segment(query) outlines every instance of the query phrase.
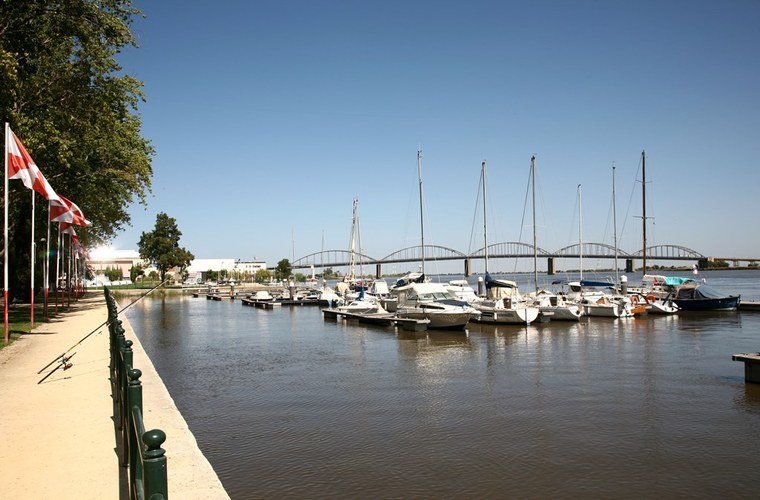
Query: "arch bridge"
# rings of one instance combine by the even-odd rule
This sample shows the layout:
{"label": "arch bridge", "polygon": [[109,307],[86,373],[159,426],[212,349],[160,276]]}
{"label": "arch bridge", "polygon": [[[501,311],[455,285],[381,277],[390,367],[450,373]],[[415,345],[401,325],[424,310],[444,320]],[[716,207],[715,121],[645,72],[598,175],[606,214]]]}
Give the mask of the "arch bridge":
{"label": "arch bridge", "polygon": [[[634,260],[642,260],[645,253],[641,249],[633,253],[627,252],[604,243],[586,242],[581,245],[575,244],[551,251],[522,242],[502,242],[489,245],[468,254],[452,248],[438,245],[424,245],[424,257],[426,261],[455,261],[460,260],[464,262],[464,275],[470,275],[471,263],[473,259],[526,258],[539,257],[548,261],[548,274],[554,273],[554,259],[565,258],[613,259],[617,257],[625,260],[628,273],[633,267]],[[351,252],[346,250],[328,250],[313,253],[295,260],[292,264],[293,269],[347,267],[351,262]],[[422,248],[418,245],[398,250],[381,258],[374,258],[362,253],[355,253],[356,265],[376,265],[376,276],[382,276],[382,267],[389,264],[422,262]],[[647,247],[646,256],[648,260],[667,261],[703,261],[709,258],[695,250],[679,245],[668,244]],[[750,262],[760,261],[760,259],[745,259]]]}

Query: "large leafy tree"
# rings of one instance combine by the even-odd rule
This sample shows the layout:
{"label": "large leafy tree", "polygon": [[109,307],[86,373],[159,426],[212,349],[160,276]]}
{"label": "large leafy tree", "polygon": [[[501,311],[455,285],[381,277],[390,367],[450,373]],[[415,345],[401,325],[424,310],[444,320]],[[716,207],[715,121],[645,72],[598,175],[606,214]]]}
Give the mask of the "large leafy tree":
{"label": "large leafy tree", "polygon": [[160,280],[164,282],[167,271],[176,267],[180,268],[180,274],[186,269],[195,256],[187,250],[179,247],[179,240],[182,234],[178,228],[175,220],[164,213],[158,213],[153,232],[142,232],[138,245],[141,258],[148,260],[160,272]]}
{"label": "large leafy tree", "polygon": [[[92,227],[76,229],[84,246],[91,246],[108,240],[121,228],[131,223],[127,208],[135,200],[145,203],[151,185],[153,148],[140,134],[141,124],[136,108],[142,100],[141,82],[123,73],[115,57],[123,48],[136,45],[131,30],[132,21],[142,14],[127,0],[14,0],[0,3],[0,119],[9,122],[55,190],[78,204],[93,223]],[[10,253],[12,289],[19,290],[18,282],[28,283],[28,269],[31,204],[29,192],[14,180],[10,187]],[[37,203],[37,227],[44,227],[47,215],[45,203]]]}

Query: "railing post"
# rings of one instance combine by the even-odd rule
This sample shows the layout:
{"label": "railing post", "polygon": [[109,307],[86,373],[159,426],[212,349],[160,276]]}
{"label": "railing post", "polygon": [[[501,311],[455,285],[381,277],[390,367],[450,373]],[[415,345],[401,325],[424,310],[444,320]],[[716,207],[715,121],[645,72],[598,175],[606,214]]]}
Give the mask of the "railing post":
{"label": "railing post", "polygon": [[130,476],[134,476],[136,469],[136,465],[141,447],[135,432],[135,424],[132,420],[132,408],[137,407],[142,415],[143,410],[142,395],[142,388],[140,378],[142,374],[141,370],[132,368],[128,372],[129,382],[127,390],[127,401],[125,406],[128,408],[127,416],[128,420],[125,444],[127,449],[128,464],[130,469]]}
{"label": "railing post", "polygon": [[168,499],[167,462],[164,449],[160,447],[166,441],[166,434],[159,429],[154,429],[143,434],[142,438],[147,448],[143,453],[144,461],[143,478],[145,490],[145,498],[149,499],[158,498]]}
{"label": "railing post", "polygon": [[127,399],[127,370],[132,367],[133,359],[133,352],[131,348],[132,344],[133,344],[131,340],[126,340],[123,346],[120,350],[121,357],[119,378],[118,385],[119,385],[120,401],[121,405],[120,410],[120,424],[122,430],[128,429],[129,407]]}

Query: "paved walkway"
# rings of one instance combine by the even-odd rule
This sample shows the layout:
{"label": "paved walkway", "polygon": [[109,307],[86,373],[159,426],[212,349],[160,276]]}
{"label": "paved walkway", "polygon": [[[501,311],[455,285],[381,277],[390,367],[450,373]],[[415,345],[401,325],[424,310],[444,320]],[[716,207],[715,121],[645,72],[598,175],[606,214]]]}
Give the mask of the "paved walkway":
{"label": "paved walkway", "polygon": [[[102,292],[91,292],[88,297],[77,302],[70,311],[24,335],[10,346],[0,350],[0,498],[53,498],[104,499],[126,499],[126,468],[120,467],[117,455],[109,370],[108,329],[104,327],[71,350],[73,366],[68,370],[59,369],[42,383],[37,383],[47,372],[36,374],[40,369],[106,321],[107,311]],[[142,371],[145,424],[147,429],[160,428],[168,435],[164,446],[167,458],[169,497],[187,499],[229,499],[216,474],[198,448],[196,441],[123,315],[121,316],[127,339],[134,341],[134,365]]]}

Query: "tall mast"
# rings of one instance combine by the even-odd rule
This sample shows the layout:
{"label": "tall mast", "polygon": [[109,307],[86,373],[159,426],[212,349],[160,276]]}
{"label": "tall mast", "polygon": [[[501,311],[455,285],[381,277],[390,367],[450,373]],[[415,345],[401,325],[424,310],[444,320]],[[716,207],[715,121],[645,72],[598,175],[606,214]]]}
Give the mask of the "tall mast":
{"label": "tall mast", "polygon": [[617,237],[616,214],[616,204],[615,181],[615,173],[616,167],[613,161],[612,172],[612,193],[613,215],[613,227],[614,235],[613,237],[615,257],[614,263],[615,269],[615,283],[617,284],[619,280],[618,277],[618,246]]}
{"label": "tall mast", "polygon": [[486,161],[482,161],[481,172],[483,192],[483,215],[484,237],[484,252],[485,270],[485,274],[489,273],[488,272],[488,251],[487,228],[487,209],[486,186]]}
{"label": "tall mast", "polygon": [[535,154],[531,158],[531,173],[532,195],[532,206],[533,240],[534,286],[536,292],[538,292],[537,250],[536,221],[536,208],[535,185]]}
{"label": "tall mast", "polygon": [[582,220],[582,193],[581,184],[578,184],[577,189],[578,193],[579,207],[579,251],[580,283],[583,279],[583,235],[582,231],[583,227]]}
{"label": "tall mast", "polygon": [[421,267],[423,278],[425,274],[425,255],[424,232],[423,202],[423,187],[422,180],[421,165],[422,151],[418,149],[417,154],[418,177],[419,185],[419,192],[420,214],[421,247]]}
{"label": "tall mast", "polygon": [[351,231],[350,254],[350,279],[356,279],[355,269],[356,267],[356,249],[358,221],[358,198],[354,198],[352,205],[352,227]]}
{"label": "tall mast", "polygon": [[646,224],[647,219],[646,210],[646,179],[645,156],[645,151],[642,149],[642,207],[643,205],[642,214],[642,233],[643,237],[642,256],[642,273],[646,275],[647,267],[647,247]]}

